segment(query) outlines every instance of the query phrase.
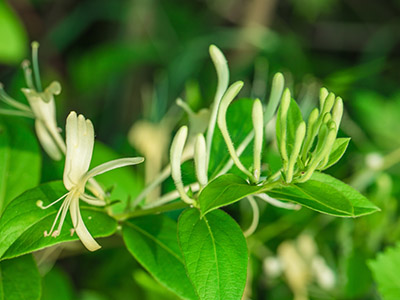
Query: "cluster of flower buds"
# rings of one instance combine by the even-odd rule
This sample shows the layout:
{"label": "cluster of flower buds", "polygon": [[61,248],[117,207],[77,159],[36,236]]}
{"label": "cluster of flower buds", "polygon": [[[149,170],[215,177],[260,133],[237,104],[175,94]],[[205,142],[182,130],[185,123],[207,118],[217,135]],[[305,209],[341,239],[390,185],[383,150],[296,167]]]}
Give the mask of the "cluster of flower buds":
{"label": "cluster of flower buds", "polygon": [[[208,184],[208,169],[211,149],[213,136],[218,113],[222,105],[222,99],[228,85],[229,77],[229,72],[226,59],[221,51],[216,46],[211,45],[209,49],[210,55],[215,67],[218,79],[217,91],[214,98],[212,110],[210,114],[203,109],[197,114],[193,113],[187,105],[179,98],[177,104],[185,110],[189,114],[191,131],[195,133],[194,151],[193,160],[194,158],[196,176],[199,184],[199,189]],[[170,150],[171,174],[180,197],[185,202],[191,205],[197,205],[196,200],[188,196],[182,181],[181,170],[182,155],[185,147],[188,134],[188,126],[182,126],[175,135]],[[207,127],[199,124],[204,123],[204,119],[208,120]],[[207,128],[207,134],[205,138],[203,133]],[[203,118],[206,113],[208,118]]]}
{"label": "cluster of flower buds", "polygon": [[320,92],[320,109],[316,108],[310,113],[307,124],[302,119],[300,111],[296,103],[291,97],[290,91],[286,89],[283,94],[277,120],[277,134],[278,146],[283,165],[283,174],[287,183],[294,181],[299,182],[304,182],[311,178],[314,171],[325,169],[330,166],[329,159],[335,144],[338,130],[343,114],[343,103],[342,99],[322,88]]}

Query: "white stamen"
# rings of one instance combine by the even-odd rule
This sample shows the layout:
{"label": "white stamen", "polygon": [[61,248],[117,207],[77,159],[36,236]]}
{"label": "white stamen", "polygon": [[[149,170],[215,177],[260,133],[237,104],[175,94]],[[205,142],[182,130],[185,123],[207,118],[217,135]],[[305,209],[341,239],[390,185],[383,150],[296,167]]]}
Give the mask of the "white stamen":
{"label": "white stamen", "polygon": [[43,202],[42,200],[38,200],[36,203],[36,205],[42,209],[46,209],[57,203],[67,196],[70,192],[69,192],[65,194],[50,204],[46,206],[43,206]]}

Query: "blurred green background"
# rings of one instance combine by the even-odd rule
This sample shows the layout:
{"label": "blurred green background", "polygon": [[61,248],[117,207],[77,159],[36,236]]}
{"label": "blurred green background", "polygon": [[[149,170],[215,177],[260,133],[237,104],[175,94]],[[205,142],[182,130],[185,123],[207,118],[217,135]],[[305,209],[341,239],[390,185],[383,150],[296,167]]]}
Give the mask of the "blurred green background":
{"label": "blurred green background", "polygon": [[[92,120],[96,129],[97,138],[121,154],[133,154],[126,135],[138,119],[158,123],[174,104],[176,98],[182,96],[196,111],[211,104],[216,86],[216,75],[208,53],[209,44],[216,44],[226,54],[231,72],[231,82],[240,79],[246,81],[242,95],[265,99],[272,76],[277,70],[282,72],[306,115],[317,102],[318,90],[323,85],[344,99],[346,111],[340,135],[352,137],[349,150],[339,164],[328,171],[356,187],[382,208],[382,213],[355,220],[336,219],[304,209],[297,213],[263,206],[261,225],[248,244],[252,252],[248,296],[252,299],[292,299],[292,293],[284,276],[273,280],[263,268],[266,257],[274,257],[277,248],[283,241],[294,239],[301,233],[307,233],[316,241],[320,252],[336,275],[336,290],[324,291],[314,284],[309,288],[310,299],[378,299],[376,288],[366,262],[387,246],[393,245],[400,237],[398,204],[400,181],[398,163],[400,159],[400,75],[400,1],[278,0],[118,0],[113,1],[99,0],[0,0],[0,80],[10,94],[24,102],[20,88],[24,86],[20,62],[30,56],[30,41],[40,41],[39,57],[44,86],[56,79],[61,82],[63,93],[56,98],[58,119],[61,127],[70,110],[76,110]],[[64,288],[67,299],[113,299],[173,299],[142,270],[125,251],[112,248],[93,255],[62,259],[46,277],[44,299],[53,299],[51,287]],[[252,214],[244,202],[233,214],[246,227]]]}

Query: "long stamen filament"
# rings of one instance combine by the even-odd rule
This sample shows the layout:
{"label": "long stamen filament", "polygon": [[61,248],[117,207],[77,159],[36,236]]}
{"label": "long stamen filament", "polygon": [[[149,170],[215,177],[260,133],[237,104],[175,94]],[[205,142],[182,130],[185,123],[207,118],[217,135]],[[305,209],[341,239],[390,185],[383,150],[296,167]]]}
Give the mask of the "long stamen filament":
{"label": "long stamen filament", "polygon": [[36,203],[37,206],[42,209],[46,209],[52,206],[60,201],[66,197],[70,192],[69,192],[65,194],[59,198],[48,205],[47,206],[43,206],[43,202],[42,200],[38,200]]}
{"label": "long stamen filament", "polygon": [[68,211],[69,206],[70,208],[70,203],[72,200],[79,201],[79,199],[72,199],[72,197],[68,197],[64,202],[65,206],[63,208],[61,216],[57,230],[54,231],[52,235],[54,237],[56,237],[60,235],[63,224],[65,220],[66,215]]}
{"label": "long stamen filament", "polygon": [[23,70],[26,83],[29,89],[33,90],[35,89],[34,86],[32,74],[32,70],[30,67],[30,63],[28,60],[24,60],[21,65]]}
{"label": "long stamen filament", "polygon": [[57,223],[58,219],[60,215],[63,211],[67,210],[68,206],[67,205],[67,201],[64,201],[58,211],[56,216],[54,220],[51,228],[49,232],[48,231],[44,231],[44,236],[47,237],[53,234],[54,228]]}
{"label": "long stamen filament", "polygon": [[32,49],[32,58],[34,77],[35,81],[37,90],[38,92],[42,92],[42,88],[40,76],[38,58],[38,52],[39,44],[37,41],[33,41],[31,45]]}

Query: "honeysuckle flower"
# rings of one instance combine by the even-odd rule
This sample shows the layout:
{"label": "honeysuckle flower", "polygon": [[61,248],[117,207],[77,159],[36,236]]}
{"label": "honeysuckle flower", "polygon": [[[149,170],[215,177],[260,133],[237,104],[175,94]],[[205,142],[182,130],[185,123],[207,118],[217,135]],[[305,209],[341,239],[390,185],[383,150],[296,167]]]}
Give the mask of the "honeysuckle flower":
{"label": "honeysuckle flower", "polygon": [[33,41],[32,46],[32,50],[33,72],[30,66],[30,62],[26,59],[22,64],[27,86],[29,88],[23,88],[22,91],[29,102],[29,106],[15,100],[4,92],[2,84],[0,84],[0,100],[15,109],[0,109],[0,113],[5,114],[29,117],[35,119],[35,128],[39,141],[46,152],[53,160],[60,160],[66,149],[65,143],[61,136],[56,120],[56,110],[55,106],[54,95],[59,95],[61,91],[61,86],[59,82],[54,81],[43,91],[39,73],[38,54],[39,43]]}
{"label": "honeysuckle flower", "polygon": [[[81,115],[77,116],[76,112],[71,112],[67,118],[66,127],[66,155],[63,179],[64,185],[68,192],[48,206],[43,206],[42,201],[38,201],[37,205],[43,209],[45,209],[60,201],[65,198],[57,214],[50,231],[45,231],[43,235],[56,237],[60,234],[66,215],[69,209],[74,229],[74,230],[86,248],[92,252],[100,248],[100,246],[94,239],[89,232],[84,223],[80,212],[79,203],[79,199],[89,204],[97,206],[103,206],[107,203],[103,200],[85,193],[85,187],[88,181],[95,176],[119,167],[137,164],[143,162],[143,158],[139,157],[118,159],[104,163],[88,171],[92,155],[94,143],[94,129],[90,120]],[[55,228],[58,221],[58,226],[55,230]]]}
{"label": "honeysuckle flower", "polygon": [[42,92],[38,92],[34,89],[23,88],[22,91],[25,95],[29,103],[30,107],[35,119],[35,128],[39,141],[46,152],[53,160],[61,160],[62,154],[66,152],[65,144],[59,132],[56,120],[56,112],[54,96],[60,94],[61,90],[61,85],[57,82],[53,82]]}

